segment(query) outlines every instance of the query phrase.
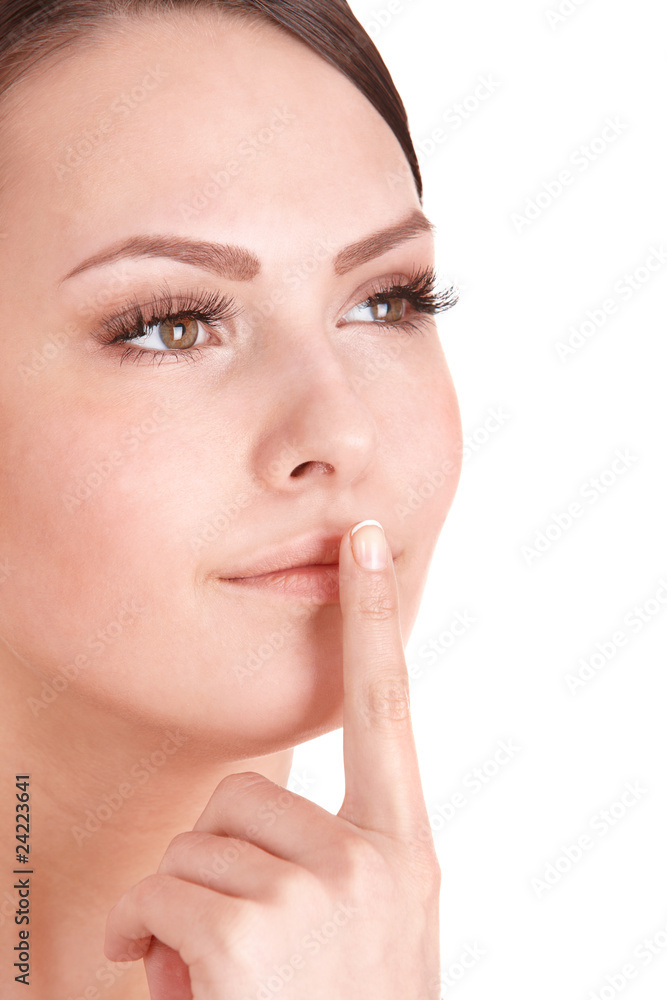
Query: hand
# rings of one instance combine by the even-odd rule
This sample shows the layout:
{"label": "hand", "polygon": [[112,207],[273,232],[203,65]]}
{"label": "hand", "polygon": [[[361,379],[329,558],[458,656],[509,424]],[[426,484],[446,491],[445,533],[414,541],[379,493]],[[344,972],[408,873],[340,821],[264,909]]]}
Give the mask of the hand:
{"label": "hand", "polygon": [[168,847],[157,873],[144,879],[127,892],[109,914],[105,947],[107,958],[120,962],[144,956],[151,1000],[266,1000],[277,994],[284,1000],[439,1000],[439,914],[440,873],[420,779],[410,716],[408,678],[398,615],[398,592],[393,562],[382,532],[371,524],[356,531],[353,540],[369,553],[368,537],[375,535],[388,557],[386,569],[363,569],[353,557],[349,530],[342,539],[339,554],[339,584],[343,629],[345,798],[337,816],[254,772],[235,773],[222,779],[192,831],[177,836]]}

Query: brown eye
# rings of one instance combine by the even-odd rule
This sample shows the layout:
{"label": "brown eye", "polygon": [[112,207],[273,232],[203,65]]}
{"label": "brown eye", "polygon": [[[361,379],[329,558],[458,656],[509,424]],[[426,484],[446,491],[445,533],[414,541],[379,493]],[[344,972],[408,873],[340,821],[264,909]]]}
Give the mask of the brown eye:
{"label": "brown eye", "polygon": [[169,348],[186,349],[190,347],[196,342],[199,330],[199,325],[197,319],[176,317],[172,320],[165,320],[147,329],[155,329],[165,346]]}
{"label": "brown eye", "polygon": [[393,298],[371,304],[369,305],[374,320],[384,320],[385,322],[392,323],[400,321],[403,317],[405,312],[405,299],[399,298]]}

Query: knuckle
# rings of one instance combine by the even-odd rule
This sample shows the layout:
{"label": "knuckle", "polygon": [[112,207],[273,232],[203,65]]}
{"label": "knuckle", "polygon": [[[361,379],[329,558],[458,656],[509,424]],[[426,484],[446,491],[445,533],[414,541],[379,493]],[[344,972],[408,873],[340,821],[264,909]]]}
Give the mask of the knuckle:
{"label": "knuckle", "polygon": [[[265,941],[268,933],[266,907],[257,901],[249,899],[234,899],[233,905],[220,908],[213,900],[208,907],[202,907],[196,917],[196,935],[208,943],[207,951],[210,956],[221,957],[227,962],[226,968],[234,967],[239,970],[245,967],[245,961],[252,963],[252,956],[257,954],[258,942]],[[252,971],[251,963],[246,971]]]}
{"label": "knuckle", "polygon": [[167,881],[167,877],[160,874],[152,874],[144,878],[134,886],[135,905],[140,912],[155,896],[160,894],[164,889]]}
{"label": "knuckle", "polygon": [[373,677],[367,685],[363,707],[368,721],[372,724],[388,721],[394,724],[402,722],[409,725],[410,719],[410,696],[407,681],[393,672]]}
{"label": "knuckle", "polygon": [[214,960],[226,959],[234,954],[236,944],[251,933],[251,926],[249,922],[251,901],[242,900],[242,905],[235,906],[232,920],[229,907],[223,904],[218,896],[213,896],[198,907],[193,915],[190,930],[183,948],[182,956],[186,964],[202,963],[207,964]]}
{"label": "knuckle", "polygon": [[179,861],[189,846],[189,839],[192,835],[192,832],[183,832],[174,836],[169,843],[162,859],[157,869],[158,873],[169,874],[177,868]]}
{"label": "knuckle", "polygon": [[392,619],[397,613],[396,602],[393,595],[384,584],[384,581],[379,581],[376,585],[371,587],[368,593],[364,594],[360,599],[357,606],[359,615],[364,621],[383,622]]}
{"label": "knuckle", "polygon": [[184,853],[195,845],[200,843],[207,835],[192,831],[185,831],[174,836],[170,842],[165,853],[167,855],[174,855]]}
{"label": "knuckle", "polygon": [[241,793],[246,790],[266,781],[265,777],[256,772],[250,771],[244,772],[235,772],[227,775],[221,779],[216,789],[216,793],[233,794]]}
{"label": "knuckle", "polygon": [[340,884],[349,886],[361,882],[376,885],[385,878],[388,872],[388,864],[385,858],[370,841],[360,836],[347,836],[340,845],[337,852],[336,881]]}
{"label": "knuckle", "polygon": [[283,870],[282,874],[272,880],[267,889],[269,901],[280,908],[290,912],[302,911],[307,903],[317,897],[320,883],[316,875],[308,870],[293,864],[288,869]]}

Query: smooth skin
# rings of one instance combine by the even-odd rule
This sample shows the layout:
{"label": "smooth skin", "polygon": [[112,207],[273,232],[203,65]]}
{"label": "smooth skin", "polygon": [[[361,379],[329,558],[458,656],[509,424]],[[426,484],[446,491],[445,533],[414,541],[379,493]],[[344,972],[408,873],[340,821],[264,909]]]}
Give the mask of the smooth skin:
{"label": "smooth skin", "polygon": [[[387,970],[412,967],[409,994],[437,997],[434,894],[437,882],[408,722],[376,722],[359,738],[365,703],[352,693],[378,665],[404,678],[403,648],[416,619],[432,556],[458,483],[461,457],[460,412],[434,317],[412,317],[419,330],[392,329],[359,307],[377,284],[434,264],[434,238],[429,230],[383,245],[343,274],[333,264],[343,249],[400,222],[421,207],[401,149],[389,127],[349,80],[305,45],[274,28],[208,12],[177,12],[121,19],[26,77],[9,98],[0,153],[0,300],[3,306],[0,424],[0,823],[14,829],[14,775],[29,772],[36,874],[31,895],[32,988],[41,1000],[149,1000],[144,962],[116,965],[104,952],[106,920],[113,909],[121,935],[154,933],[134,887],[163,865],[186,865],[190,836],[221,837],[264,803],[249,850],[217,875],[218,838],[199,848],[214,885],[172,874],[182,891],[205,893],[215,914],[202,942],[220,941],[238,877],[244,915],[258,917],[244,940],[272,950],[252,958],[268,968],[302,949],[306,965],[285,988],[328,999],[365,966],[357,995],[406,998],[406,981]],[[174,297],[194,292],[225,294],[236,302],[235,318],[203,329],[199,354],[189,363],[172,348],[155,364],[121,359],[125,346],[107,348],[95,337],[101,323],[136,300],[147,302],[166,285]],[[341,538],[342,602],[320,605],[221,585],[218,577],[274,546],[316,530]],[[146,255],[66,275],[117,241],[144,234],[167,235],[247,248],[262,268],[252,275],[224,276],[188,262]],[[296,792],[286,792],[295,745],[344,726],[346,811],[331,817]],[[381,522],[395,557],[391,614],[378,621],[344,548],[351,526],[370,518]],[[226,936],[221,955],[185,952],[200,977],[218,962],[240,970],[237,985],[225,982],[226,1000],[258,993],[242,972],[242,939]],[[362,912],[315,954],[300,945],[304,933],[321,929],[340,895]],[[191,940],[189,916],[165,904],[167,945]],[[11,905],[0,886],[0,950],[7,955],[16,943]],[[304,882],[314,894],[303,910]]]}
{"label": "smooth skin", "polygon": [[[384,570],[359,566],[347,532],[339,553],[343,633],[345,798],[336,818],[314,803],[249,771],[222,780],[192,831],[178,836],[169,846],[155,874],[133,887],[111,911],[107,928],[105,954],[119,962],[149,953],[146,964],[152,1000],[242,1000],[257,996],[262,987],[289,1000],[384,997],[397,1000],[437,1000],[439,996],[439,868],[422,790],[410,716],[408,675],[398,617],[398,591],[395,571],[380,528],[369,524],[352,536],[362,558],[372,542],[386,552]],[[152,933],[170,949],[150,947]]]}

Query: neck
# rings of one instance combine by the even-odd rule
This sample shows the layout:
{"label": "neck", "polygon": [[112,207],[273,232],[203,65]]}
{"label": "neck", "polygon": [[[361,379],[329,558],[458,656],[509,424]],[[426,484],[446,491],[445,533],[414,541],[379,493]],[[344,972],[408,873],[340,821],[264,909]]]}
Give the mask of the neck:
{"label": "neck", "polygon": [[[149,1000],[142,961],[120,966],[108,962],[102,950],[107,913],[130,886],[155,872],[172,838],[192,828],[223,776],[241,771],[257,771],[283,787],[288,784],[293,748],[250,759],[228,751],[222,739],[214,745],[194,733],[174,728],[164,729],[118,717],[110,717],[66,691],[36,715],[29,688],[38,681],[24,669],[19,672],[5,671],[0,748],[3,762],[0,812],[5,830],[14,830],[16,798],[15,775],[30,775],[30,850],[28,863],[13,865],[30,873],[30,925],[30,944],[34,957],[29,980],[42,1000],[73,1000],[89,996],[99,1000]],[[12,920],[18,891],[11,886],[26,874],[14,876],[6,865],[0,919],[0,945],[7,956],[19,942],[19,926]],[[23,996],[23,986],[11,979],[15,990],[2,996]]]}

